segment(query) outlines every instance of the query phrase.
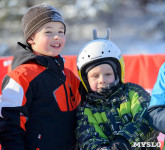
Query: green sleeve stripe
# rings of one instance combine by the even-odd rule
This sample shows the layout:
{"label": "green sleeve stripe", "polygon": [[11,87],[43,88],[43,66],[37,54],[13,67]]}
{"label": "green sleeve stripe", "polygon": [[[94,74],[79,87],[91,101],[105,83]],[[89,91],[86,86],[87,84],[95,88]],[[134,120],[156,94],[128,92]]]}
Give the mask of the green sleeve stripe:
{"label": "green sleeve stripe", "polygon": [[[94,116],[92,112],[89,108],[85,108],[84,113],[86,115],[87,115],[89,123],[89,124],[93,125],[96,131],[99,135],[101,137],[108,139],[107,137],[103,132],[99,125],[99,123],[102,123],[103,121],[101,117],[103,115],[105,118],[106,116],[105,117],[103,113],[102,115],[98,113],[95,113]],[[104,117],[105,121],[107,118],[105,119]]]}
{"label": "green sleeve stripe", "polygon": [[138,111],[142,109],[139,101],[139,97],[138,93],[134,91],[130,91],[129,94],[129,99],[130,101],[125,102],[120,105],[120,113],[121,117],[122,115],[131,113],[133,117],[137,114]]}
{"label": "green sleeve stripe", "polygon": [[94,127],[96,131],[99,135],[101,137],[108,139],[108,137],[103,133],[101,129],[98,125],[94,125]]}
{"label": "green sleeve stripe", "polygon": [[120,105],[120,114],[122,117],[122,115],[131,113],[131,103],[132,102],[128,101],[123,103]]}
{"label": "green sleeve stripe", "polygon": [[101,114],[97,112],[97,113],[94,114],[94,116],[98,124],[103,123],[103,120]]}
{"label": "green sleeve stripe", "polygon": [[104,122],[104,123],[107,122],[107,118],[105,112],[102,112],[101,115]]}
{"label": "green sleeve stripe", "polygon": [[98,124],[94,116],[93,115],[93,114],[89,108],[85,108],[84,113],[84,114],[88,116],[88,120],[90,124]]}
{"label": "green sleeve stripe", "polygon": [[131,102],[131,110],[133,117],[134,117],[139,110],[142,109],[140,103],[138,99],[139,99],[139,97],[138,93],[134,91],[130,91],[129,94],[129,95]]}

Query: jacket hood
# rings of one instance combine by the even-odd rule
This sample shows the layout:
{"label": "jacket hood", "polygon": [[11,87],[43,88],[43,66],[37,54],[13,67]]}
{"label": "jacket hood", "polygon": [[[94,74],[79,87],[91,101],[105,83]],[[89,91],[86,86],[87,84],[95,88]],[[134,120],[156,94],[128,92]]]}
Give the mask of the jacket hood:
{"label": "jacket hood", "polygon": [[19,66],[19,65],[24,64],[30,62],[34,62],[39,64],[47,68],[50,67],[48,68],[53,68],[56,66],[53,66],[51,62],[54,61],[56,62],[57,66],[61,66],[60,67],[61,72],[64,68],[64,60],[60,55],[56,57],[46,56],[37,55],[33,53],[32,49],[28,46],[19,42],[18,43],[18,49],[15,55],[14,54],[14,58],[12,62],[12,70]]}
{"label": "jacket hood", "polygon": [[20,65],[25,63],[29,61],[35,60],[36,58],[36,56],[29,47],[19,42],[18,43],[18,49],[15,54],[14,57],[13,61],[12,62],[12,70],[19,66]]}

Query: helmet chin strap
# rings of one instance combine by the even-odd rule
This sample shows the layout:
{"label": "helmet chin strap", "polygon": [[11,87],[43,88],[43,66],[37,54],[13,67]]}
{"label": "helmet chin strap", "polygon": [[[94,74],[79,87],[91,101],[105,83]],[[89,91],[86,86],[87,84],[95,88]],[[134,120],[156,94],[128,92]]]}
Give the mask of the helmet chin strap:
{"label": "helmet chin strap", "polygon": [[105,40],[109,40],[110,38],[111,33],[111,29],[109,28],[108,27],[107,32],[105,37],[101,37],[101,38],[97,36],[97,30],[95,29],[93,29],[93,39],[96,40],[102,39]]}

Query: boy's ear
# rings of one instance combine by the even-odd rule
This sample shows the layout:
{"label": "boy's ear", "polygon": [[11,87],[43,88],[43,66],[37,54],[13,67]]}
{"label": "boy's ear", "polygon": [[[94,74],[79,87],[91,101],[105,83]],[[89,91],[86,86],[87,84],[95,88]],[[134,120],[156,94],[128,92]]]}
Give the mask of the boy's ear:
{"label": "boy's ear", "polygon": [[34,39],[32,35],[31,37],[28,38],[27,41],[30,45],[34,45],[35,43],[33,39]]}

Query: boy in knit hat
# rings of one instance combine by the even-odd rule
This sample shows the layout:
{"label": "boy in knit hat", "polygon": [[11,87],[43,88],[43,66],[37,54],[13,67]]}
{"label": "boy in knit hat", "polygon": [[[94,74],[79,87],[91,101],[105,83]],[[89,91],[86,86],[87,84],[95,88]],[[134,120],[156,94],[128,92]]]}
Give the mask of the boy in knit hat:
{"label": "boy in knit hat", "polygon": [[76,145],[75,135],[74,133],[76,108],[79,104],[81,100],[80,89],[81,85],[79,79],[68,69],[64,67],[64,60],[60,55],[66,41],[65,37],[66,27],[61,15],[56,9],[49,5],[44,3],[29,8],[23,17],[22,22],[23,30],[25,38],[27,44],[18,43],[20,48],[14,57],[12,64],[12,71],[5,76],[2,85],[2,95],[0,103],[0,138],[2,146],[4,150],[72,150],[76,150]]}
{"label": "boy in knit hat", "polygon": [[[112,42],[109,39],[109,29],[106,38],[98,38],[95,29],[94,32],[94,40],[90,42],[83,46],[79,53],[77,60],[77,66],[79,71],[79,75],[81,80],[85,87],[87,92],[86,97],[82,102],[79,108],[78,107],[76,132],[79,145],[82,150],[128,150],[135,149],[139,150],[144,149],[142,150],[150,149],[148,150],[161,149],[158,147],[151,147],[151,143],[157,142],[157,138],[158,132],[154,131],[148,124],[147,109],[146,109],[150,100],[150,95],[143,88],[136,84],[130,83],[123,83],[125,70],[123,57],[122,57],[120,49]],[[141,145],[140,142],[146,142],[146,144]]]}

